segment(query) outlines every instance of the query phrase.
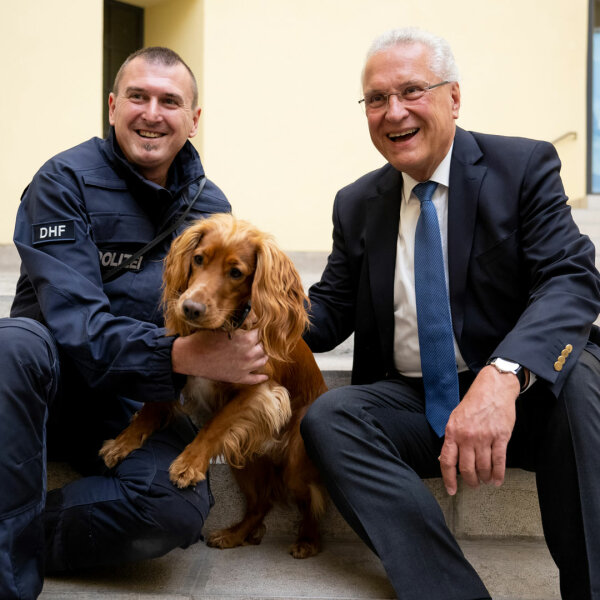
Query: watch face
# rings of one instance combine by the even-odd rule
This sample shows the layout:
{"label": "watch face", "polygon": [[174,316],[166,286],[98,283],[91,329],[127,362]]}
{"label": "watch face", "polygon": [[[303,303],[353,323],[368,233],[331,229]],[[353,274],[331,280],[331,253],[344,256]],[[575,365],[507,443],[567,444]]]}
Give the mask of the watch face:
{"label": "watch face", "polygon": [[499,370],[503,372],[510,372],[516,374],[519,370],[522,367],[517,363],[500,358],[495,358],[491,363]]}
{"label": "watch face", "polygon": [[517,376],[520,384],[521,392],[522,392],[528,387],[530,378],[527,374],[527,372],[520,364],[500,358],[494,358],[488,362],[489,365],[493,365],[500,373],[511,373]]}

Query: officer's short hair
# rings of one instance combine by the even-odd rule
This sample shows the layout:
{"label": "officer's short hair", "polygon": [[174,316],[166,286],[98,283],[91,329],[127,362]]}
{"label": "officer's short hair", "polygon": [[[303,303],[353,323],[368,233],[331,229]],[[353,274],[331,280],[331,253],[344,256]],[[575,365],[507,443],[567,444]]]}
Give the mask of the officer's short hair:
{"label": "officer's short hair", "polygon": [[192,109],[195,109],[198,103],[198,88],[196,79],[191,69],[177,53],[169,48],[157,46],[152,46],[140,49],[129,55],[118,70],[114,81],[112,90],[113,94],[118,95],[118,89],[125,67],[134,59],[140,57],[150,63],[157,63],[166,66],[173,66],[177,64],[182,64],[186,69],[191,77],[193,94]]}

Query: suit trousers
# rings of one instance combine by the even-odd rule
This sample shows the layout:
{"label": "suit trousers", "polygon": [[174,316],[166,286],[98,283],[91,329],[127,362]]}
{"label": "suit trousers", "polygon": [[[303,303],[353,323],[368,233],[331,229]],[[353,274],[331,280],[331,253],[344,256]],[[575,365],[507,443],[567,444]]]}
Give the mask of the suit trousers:
{"label": "suit trousers", "polygon": [[[332,498],[343,516],[362,539],[380,558],[397,595],[400,600],[472,600],[491,597],[481,580],[467,560],[447,526],[441,508],[421,479],[441,476],[438,459],[443,441],[436,436],[425,418],[422,380],[398,376],[368,385],[356,385],[333,389],[317,399],[305,416],[301,429],[309,456],[318,466]],[[600,364],[594,356],[584,351],[565,384],[559,398],[555,398],[539,381],[517,399],[517,419],[507,451],[507,465],[535,471],[545,537],[552,556],[559,568],[562,598],[571,600],[600,599],[600,541],[595,533],[600,532],[600,471],[594,466],[600,450]],[[460,374],[461,398],[473,379],[473,374]]]}
{"label": "suit trousers", "polygon": [[[181,491],[168,480],[168,468],[171,462],[194,437],[196,430],[186,418],[178,420],[148,439],[142,448],[133,452],[113,470],[82,478],[46,494],[47,422],[59,403],[63,376],[58,351],[51,335],[43,325],[30,319],[0,319],[0,345],[4,351],[0,366],[0,434],[2,449],[0,455],[0,599],[34,600],[41,593],[44,572],[58,572],[93,566],[117,564],[159,556],[176,547],[185,547],[201,539],[201,530],[213,501],[207,481]],[[92,422],[94,413],[91,409],[87,419],[79,418],[69,424],[79,430],[62,429],[62,436],[76,441],[85,439],[90,430],[101,433],[101,424]],[[72,462],[92,450],[69,444]],[[128,421],[125,417],[120,424],[114,421],[106,429],[105,437],[111,437],[116,427],[125,427]],[[88,392],[81,390],[79,403],[84,406],[89,401]]]}

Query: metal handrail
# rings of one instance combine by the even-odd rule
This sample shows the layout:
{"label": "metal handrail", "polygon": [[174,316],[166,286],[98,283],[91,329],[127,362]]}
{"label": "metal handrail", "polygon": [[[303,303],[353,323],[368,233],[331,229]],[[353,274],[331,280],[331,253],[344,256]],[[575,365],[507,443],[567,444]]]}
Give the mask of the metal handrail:
{"label": "metal handrail", "polygon": [[570,131],[563,134],[551,142],[554,146],[555,145],[559,142],[571,137],[574,139],[577,139],[577,132],[575,131]]}

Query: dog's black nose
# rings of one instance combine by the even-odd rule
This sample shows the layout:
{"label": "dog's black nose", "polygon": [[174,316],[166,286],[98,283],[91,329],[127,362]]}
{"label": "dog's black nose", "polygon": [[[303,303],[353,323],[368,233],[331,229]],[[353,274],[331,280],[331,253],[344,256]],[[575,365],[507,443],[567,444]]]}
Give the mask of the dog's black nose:
{"label": "dog's black nose", "polygon": [[191,321],[197,320],[200,317],[205,314],[206,310],[206,305],[202,303],[196,302],[192,300],[185,300],[183,304],[183,310],[185,318]]}

